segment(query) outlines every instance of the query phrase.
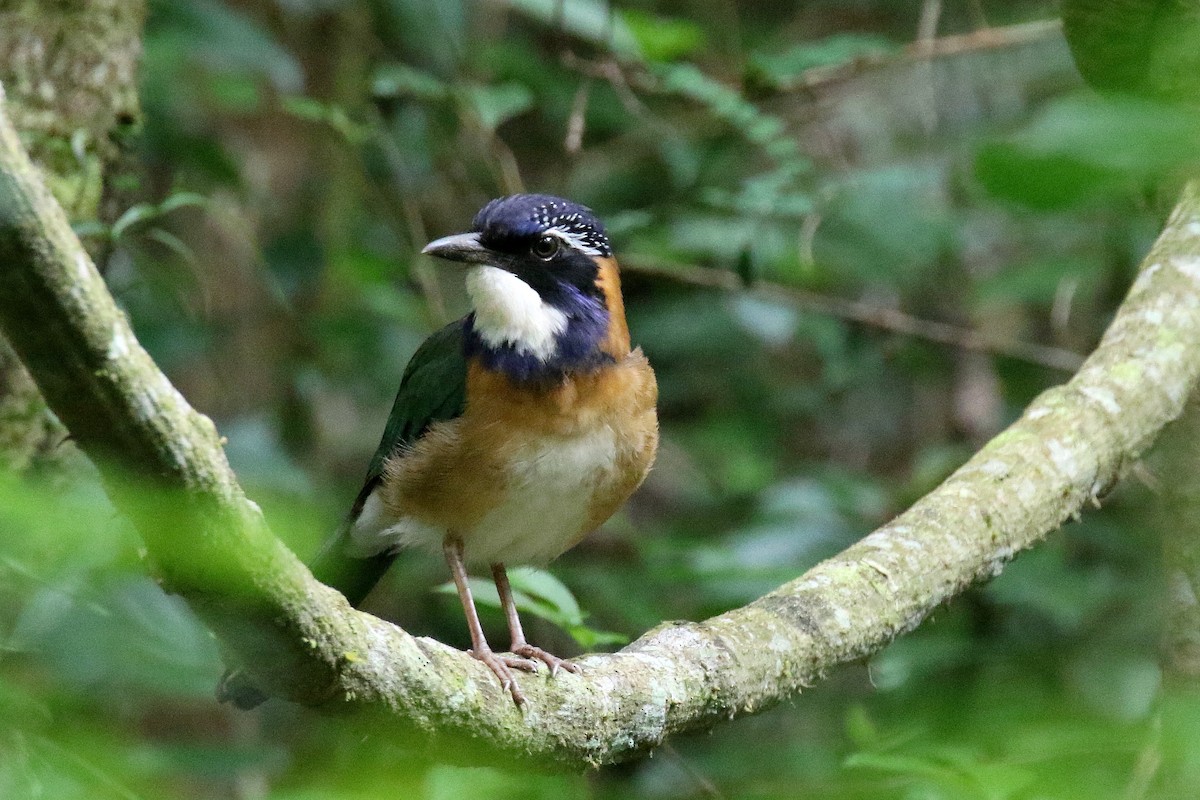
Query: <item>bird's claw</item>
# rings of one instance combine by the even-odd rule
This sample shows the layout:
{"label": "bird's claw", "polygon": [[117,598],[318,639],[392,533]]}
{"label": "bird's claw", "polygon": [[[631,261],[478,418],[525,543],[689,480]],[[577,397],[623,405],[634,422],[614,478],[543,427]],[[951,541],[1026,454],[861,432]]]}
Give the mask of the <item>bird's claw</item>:
{"label": "bird's claw", "polygon": [[549,667],[551,677],[555,676],[560,669],[576,674],[581,674],[581,668],[572,662],[554,655],[538,647],[527,643],[514,645],[512,649],[513,653],[526,659],[535,659],[544,663]]}
{"label": "bird's claw", "polygon": [[468,650],[469,655],[485,664],[500,681],[502,691],[509,693],[518,707],[525,705],[526,699],[510,669],[516,669],[529,672],[535,672],[537,668],[537,663],[529,659],[507,654],[498,654],[489,649],[484,651]]}
{"label": "bird's claw", "polygon": [[537,671],[538,665],[536,661],[517,655],[503,654],[499,656],[504,662],[509,667],[523,671],[533,673]]}
{"label": "bird's claw", "polygon": [[497,653],[489,649],[481,651],[467,650],[469,655],[485,664],[500,681],[502,691],[508,692],[518,706],[524,706],[526,699],[511,671],[514,669],[532,673],[537,671],[539,662],[546,664],[552,677],[561,669],[579,675],[582,670],[577,664],[549,653],[541,648],[527,644],[512,647],[513,653]]}

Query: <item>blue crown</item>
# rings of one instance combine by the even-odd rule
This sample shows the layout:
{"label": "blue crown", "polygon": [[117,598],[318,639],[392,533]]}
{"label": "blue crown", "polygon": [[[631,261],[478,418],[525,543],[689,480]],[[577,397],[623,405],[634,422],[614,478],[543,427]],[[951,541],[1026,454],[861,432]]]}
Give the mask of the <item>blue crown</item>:
{"label": "blue crown", "polygon": [[603,225],[589,208],[562,198],[539,194],[519,194],[492,200],[479,211],[473,222],[473,228],[487,246],[506,250],[505,244],[520,245],[553,228],[567,233],[602,256],[611,256],[611,247]]}

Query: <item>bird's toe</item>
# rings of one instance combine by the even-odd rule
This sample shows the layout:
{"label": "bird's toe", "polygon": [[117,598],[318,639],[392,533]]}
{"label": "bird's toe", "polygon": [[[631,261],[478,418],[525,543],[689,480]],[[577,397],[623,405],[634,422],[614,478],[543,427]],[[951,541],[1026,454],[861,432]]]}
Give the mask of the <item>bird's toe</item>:
{"label": "bird's toe", "polygon": [[516,655],[503,654],[499,656],[507,666],[526,672],[536,672],[538,668],[538,662],[529,658]]}
{"label": "bird's toe", "polygon": [[467,650],[469,655],[482,662],[490,669],[500,682],[502,691],[508,692],[518,707],[522,706],[526,703],[526,699],[512,671],[513,668],[529,671],[536,671],[536,663],[527,659],[498,654],[490,650],[483,651]]}
{"label": "bird's toe", "polygon": [[572,662],[554,655],[538,647],[529,644],[515,645],[512,652],[527,659],[535,659],[544,663],[549,667],[552,677],[561,669],[576,674],[582,673],[580,667]]}

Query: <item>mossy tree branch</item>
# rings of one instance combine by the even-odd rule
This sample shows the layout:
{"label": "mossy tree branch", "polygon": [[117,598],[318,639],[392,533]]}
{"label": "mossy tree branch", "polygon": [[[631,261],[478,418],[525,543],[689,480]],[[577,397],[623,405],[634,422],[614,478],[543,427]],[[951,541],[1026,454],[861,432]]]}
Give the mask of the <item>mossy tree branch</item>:
{"label": "mossy tree branch", "polygon": [[[189,407],[144,352],[4,120],[0,101],[0,322],[56,413],[102,470],[115,500],[134,520],[168,589],[180,593],[269,690],[302,703],[371,711],[375,731],[406,732],[442,757],[477,761],[497,756],[571,768],[616,761],[647,752],[672,733],[711,726],[736,715],[761,710],[793,695],[837,665],[879,650],[966,586],[999,572],[1007,560],[1098,500],[1181,409],[1200,375],[1200,189],[1188,187],[1099,348],[1070,382],[1042,394],[1015,423],[912,509],[850,548],[757,601],[704,622],[665,624],[618,653],[582,658],[584,674],[524,679],[529,706],[519,712],[480,663],[450,648],[349,608],[339,594],[317,583],[291,553],[266,530],[257,508],[245,498],[228,466],[212,423]],[[149,477],[170,493],[171,503],[146,507],[113,464]]]}

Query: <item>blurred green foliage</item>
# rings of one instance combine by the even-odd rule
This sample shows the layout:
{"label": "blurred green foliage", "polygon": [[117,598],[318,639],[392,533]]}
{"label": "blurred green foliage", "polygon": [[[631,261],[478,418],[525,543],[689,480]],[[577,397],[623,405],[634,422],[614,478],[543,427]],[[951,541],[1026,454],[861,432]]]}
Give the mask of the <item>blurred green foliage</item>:
{"label": "blurred green foliage", "polygon": [[[416,256],[428,239],[462,229],[487,198],[524,189],[564,194],[591,205],[608,224],[623,263],[632,330],[659,372],[664,443],[655,472],[627,510],[552,567],[554,574],[517,574],[535,640],[560,653],[632,637],[665,619],[699,619],[748,601],[850,543],[927,491],[1061,374],[1045,367],[892,334],[755,295],[735,296],[692,285],[697,268],[735,271],[746,284],[769,281],[1084,353],[1093,346],[1161,222],[1163,198],[1199,153],[1194,115],[1144,100],[1100,98],[1081,85],[1060,34],[922,59],[903,49],[916,33],[919,5],[875,0],[841,3],[590,1],[155,0],[145,38],[142,200],[110,226],[76,219],[79,230],[113,241],[105,273],[144,343],[189,399],[219,422],[233,466],[281,536],[307,557],[349,504],[379,435],[404,362],[428,331],[465,309],[460,276]],[[210,695],[221,669],[215,643],[178,600],[160,592],[139,560],[137,538],[111,508],[90,470],[76,476],[3,477],[0,488],[0,798],[460,798],[1193,798],[1200,788],[1200,693],[1165,676],[1157,658],[1165,592],[1153,493],[1132,480],[1108,502],[866,663],[841,669],[790,705],[672,742],[649,760],[574,777],[425,764],[396,744],[279,702],[249,716],[216,706]],[[416,553],[402,559],[369,607],[411,630],[464,647],[467,633],[438,561]],[[1052,16],[1050,2],[944,4],[939,32],[953,35]],[[795,89],[807,69],[841,65],[834,78]],[[483,609],[494,636],[504,629],[498,611]]]}

